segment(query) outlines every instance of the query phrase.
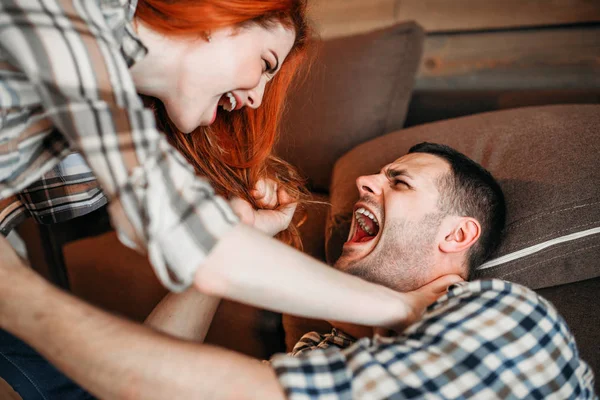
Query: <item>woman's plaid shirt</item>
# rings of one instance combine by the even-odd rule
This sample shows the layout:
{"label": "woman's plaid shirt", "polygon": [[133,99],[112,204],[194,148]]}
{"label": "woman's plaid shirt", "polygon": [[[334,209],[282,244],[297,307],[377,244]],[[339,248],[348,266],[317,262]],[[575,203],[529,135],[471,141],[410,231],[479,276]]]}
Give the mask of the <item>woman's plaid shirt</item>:
{"label": "woman's plaid shirt", "polygon": [[588,365],[579,358],[574,339],[565,322],[550,303],[525,287],[500,280],[487,280],[457,285],[430,307],[422,319],[399,336],[366,338],[356,341],[336,330],[326,336],[312,332],[304,336],[296,346],[292,355],[277,355],[271,359],[271,363],[288,397],[294,399],[454,399],[469,398],[487,400],[498,399],[597,399],[593,390],[593,375]]}
{"label": "woman's plaid shirt", "polygon": [[111,219],[122,241],[147,252],[158,277],[172,290],[182,289],[191,283],[196,270],[216,243],[238,220],[225,201],[215,195],[209,183],[196,177],[192,168],[156,129],[153,113],[142,105],[128,68],[148,52],[136,36],[131,23],[137,2],[122,0],[1,0],[0,5],[0,232],[5,234],[28,214],[45,223],[58,222],[93,211],[111,199]]}

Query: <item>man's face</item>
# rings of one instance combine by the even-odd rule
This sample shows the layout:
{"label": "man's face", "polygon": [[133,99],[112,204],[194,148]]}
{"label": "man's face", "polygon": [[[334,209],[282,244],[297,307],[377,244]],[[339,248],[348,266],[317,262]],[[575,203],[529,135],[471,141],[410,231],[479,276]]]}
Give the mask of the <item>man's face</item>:
{"label": "man's face", "polygon": [[413,290],[436,278],[433,270],[439,235],[439,228],[444,216],[438,206],[439,195],[438,188],[439,179],[450,172],[450,166],[445,160],[433,155],[422,153],[412,153],[405,156],[388,165],[384,166],[379,174],[359,177],[356,183],[361,197],[355,205],[349,237],[344,246],[342,254],[335,265],[337,269],[376,283],[401,291]]}

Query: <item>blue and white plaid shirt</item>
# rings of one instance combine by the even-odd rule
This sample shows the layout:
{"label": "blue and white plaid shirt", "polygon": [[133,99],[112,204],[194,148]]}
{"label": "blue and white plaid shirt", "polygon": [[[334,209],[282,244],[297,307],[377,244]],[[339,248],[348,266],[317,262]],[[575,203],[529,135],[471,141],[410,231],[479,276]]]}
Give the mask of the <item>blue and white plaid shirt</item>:
{"label": "blue and white plaid shirt", "polygon": [[356,341],[336,330],[326,336],[312,332],[304,336],[294,349],[292,355],[277,355],[272,358],[271,363],[288,397],[294,399],[455,399],[463,398],[492,399],[596,399],[593,388],[593,374],[587,364],[579,358],[574,338],[563,319],[549,302],[523,286],[499,280],[485,280],[457,285],[430,307],[420,321],[398,336],[366,338]]}

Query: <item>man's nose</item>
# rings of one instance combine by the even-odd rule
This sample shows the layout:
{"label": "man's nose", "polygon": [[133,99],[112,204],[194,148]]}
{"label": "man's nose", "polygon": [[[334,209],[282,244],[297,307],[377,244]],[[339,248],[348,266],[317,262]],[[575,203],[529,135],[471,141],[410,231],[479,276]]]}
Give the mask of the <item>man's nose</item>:
{"label": "man's nose", "polygon": [[361,176],[357,178],[356,183],[360,196],[367,195],[375,195],[377,196],[381,194],[382,190],[382,185],[381,178],[379,174],[375,175]]}

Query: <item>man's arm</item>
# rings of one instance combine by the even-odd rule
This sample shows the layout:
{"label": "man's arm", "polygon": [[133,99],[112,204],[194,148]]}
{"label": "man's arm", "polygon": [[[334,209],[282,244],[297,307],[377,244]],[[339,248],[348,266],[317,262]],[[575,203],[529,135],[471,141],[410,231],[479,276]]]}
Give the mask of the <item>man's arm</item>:
{"label": "man's arm", "polygon": [[146,400],[174,398],[181,399],[283,399],[284,395],[271,368],[260,362],[233,352],[206,345],[201,345],[172,338],[147,328],[101,311],[53,287],[20,262],[5,239],[0,236],[0,326],[18,336],[30,344],[56,366],[96,396],[108,399],[142,399]]}
{"label": "man's arm", "polygon": [[220,302],[220,298],[206,295],[197,291],[193,288],[190,288],[182,293],[170,293],[166,295],[145,320],[144,324],[160,331],[182,339],[203,342],[210,327],[212,320]]}

